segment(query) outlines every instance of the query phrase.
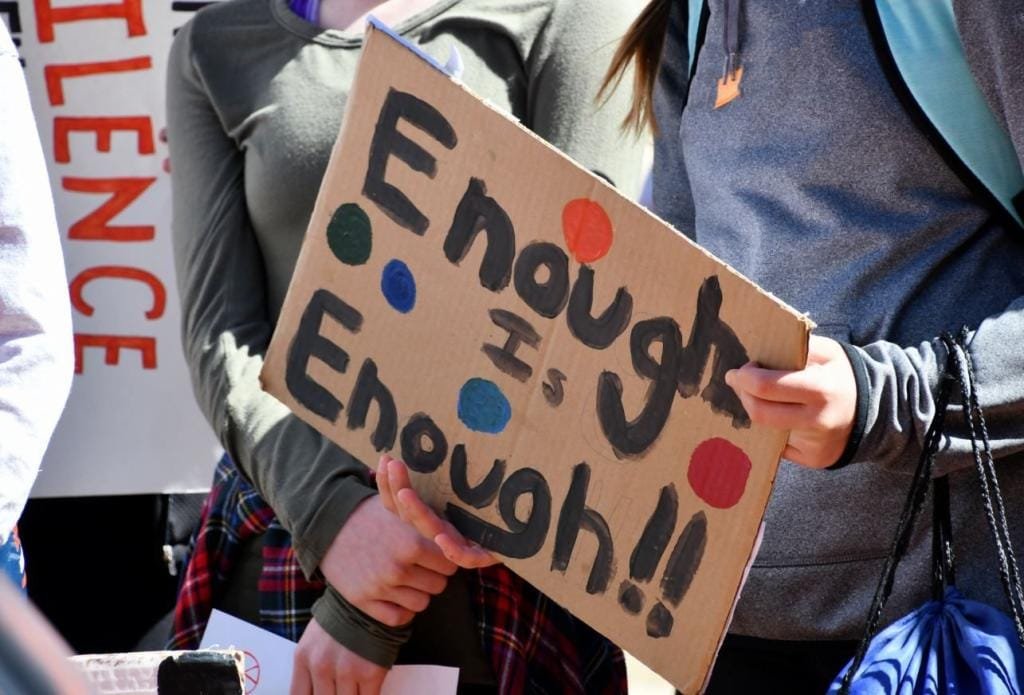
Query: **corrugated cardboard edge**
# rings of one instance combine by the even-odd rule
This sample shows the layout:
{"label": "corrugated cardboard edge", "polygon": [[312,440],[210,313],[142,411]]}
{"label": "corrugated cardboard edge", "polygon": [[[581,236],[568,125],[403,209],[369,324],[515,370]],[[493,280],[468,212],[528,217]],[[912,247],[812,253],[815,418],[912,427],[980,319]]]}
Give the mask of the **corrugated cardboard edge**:
{"label": "corrugated cardboard edge", "polygon": [[[715,650],[711,665],[700,688],[701,694],[708,688],[713,672],[713,668],[722,647],[732,621],[742,593],[762,542],[766,525],[762,515],[758,531],[736,595],[731,609],[725,624],[725,628],[719,638],[718,644]],[[771,482],[774,486],[774,475]]]}

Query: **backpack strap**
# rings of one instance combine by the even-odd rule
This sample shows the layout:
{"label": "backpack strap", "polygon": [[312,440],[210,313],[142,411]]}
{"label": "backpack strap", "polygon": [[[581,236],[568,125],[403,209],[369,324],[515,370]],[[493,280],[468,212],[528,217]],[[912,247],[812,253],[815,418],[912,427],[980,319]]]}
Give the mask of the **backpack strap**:
{"label": "backpack strap", "polygon": [[[894,89],[912,117],[951,167],[975,193],[986,200],[995,213],[1005,211],[1009,223],[1024,231],[1024,172],[1012,141],[988,104],[970,69],[958,29],[952,0],[864,0],[865,13],[882,62]],[[706,32],[709,11],[706,0],[687,0],[687,35],[689,79],[693,77]]]}
{"label": "backpack strap", "polygon": [[941,137],[968,170],[1020,227],[1024,230],[1024,172],[1010,137],[990,108],[969,67],[957,25],[952,0],[869,0],[867,5],[874,5],[892,59],[913,99]]}
{"label": "backpack strap", "polygon": [[687,26],[688,66],[688,77],[692,80],[696,68],[697,56],[703,44],[708,16],[707,0],[688,0]]}

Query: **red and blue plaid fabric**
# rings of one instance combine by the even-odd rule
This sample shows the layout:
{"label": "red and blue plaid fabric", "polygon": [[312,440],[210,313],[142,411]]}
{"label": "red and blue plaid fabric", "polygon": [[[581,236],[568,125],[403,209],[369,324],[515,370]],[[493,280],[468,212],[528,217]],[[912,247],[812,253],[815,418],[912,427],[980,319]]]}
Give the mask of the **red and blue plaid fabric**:
{"label": "red and blue plaid fabric", "polygon": [[476,615],[485,653],[488,657],[498,684],[497,691],[503,695],[526,693],[545,694],[565,693],[611,695],[628,692],[625,663],[622,651],[502,565],[473,572],[469,582],[471,594],[476,602]]}
{"label": "red and blue plaid fabric", "polygon": [[262,535],[262,568],[259,584],[261,627],[281,636],[297,642],[312,615],[311,606],[324,590],[324,583],[317,579],[307,580],[294,557],[289,534],[281,527],[272,510],[238,471],[226,455],[217,466],[212,487],[204,505],[199,528],[193,541],[188,565],[179,590],[171,647],[177,649],[194,649],[198,646],[213,607],[219,603],[228,578],[237,561],[240,548],[249,539]]}
{"label": "red and blue plaid fabric", "polygon": [[[497,683],[497,691],[503,695],[526,693],[569,693],[610,695],[627,692],[625,662],[620,650],[502,565],[471,572],[467,576],[485,655],[489,658]],[[312,605],[325,588],[321,579],[306,579],[295,557],[289,533],[280,526],[271,509],[225,455],[218,466],[178,597],[171,648],[196,649],[208,620],[245,541],[261,534],[263,566],[259,582],[261,627],[296,642],[311,618]]]}

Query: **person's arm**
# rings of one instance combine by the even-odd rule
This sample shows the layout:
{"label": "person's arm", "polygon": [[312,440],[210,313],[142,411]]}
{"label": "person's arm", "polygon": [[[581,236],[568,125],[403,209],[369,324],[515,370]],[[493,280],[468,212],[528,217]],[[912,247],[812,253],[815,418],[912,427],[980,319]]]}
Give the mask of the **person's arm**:
{"label": "person's arm", "polygon": [[264,262],[249,220],[244,189],[244,155],[225,129],[206,92],[190,48],[195,22],[182,27],[172,46],[167,79],[168,136],[172,170],[172,230],[175,262],[182,312],[184,349],[198,403],[229,455],[269,503],[284,527],[292,533],[296,554],[304,572],[311,576],[334,535],[358,504],[373,494],[367,467],[335,445],[291,413],[287,407],[261,390],[259,375],[273,330],[266,299]]}
{"label": "person's arm", "polygon": [[[888,463],[907,453],[919,454],[925,432],[934,415],[938,374],[945,361],[945,351],[935,340],[905,349],[883,342],[867,345],[861,352],[869,381],[865,436],[857,460],[868,458]],[[1024,167],[1024,63],[1020,56],[1021,8],[1018,0],[954,0],[954,7],[970,66],[995,115],[1006,128]],[[994,455],[997,459],[1024,451],[1024,351],[1019,348],[1024,337],[1024,297],[1007,297],[1006,309],[970,328],[969,352],[974,363],[978,397],[985,414]],[[947,444],[937,462],[937,474],[974,465],[968,432],[961,416],[946,418]],[[1024,191],[1020,191],[1019,208],[1024,215]]]}
{"label": "person's arm", "polygon": [[[869,461],[889,465],[916,459],[922,451],[925,434],[935,414],[939,372],[946,360],[945,349],[935,341],[907,348],[880,341],[855,350],[861,355],[868,381],[863,439],[852,462]],[[968,349],[974,364],[977,393],[984,413],[993,454],[996,459],[1024,451],[1024,352],[1018,348],[1024,333],[1024,297],[1013,302],[1001,314],[988,318],[970,332]],[[935,474],[939,475],[974,465],[969,433],[962,417],[950,415],[945,422],[945,439],[936,462]],[[959,404],[958,392],[953,402]]]}
{"label": "person's arm", "polygon": [[[856,463],[869,463],[911,472],[923,449],[925,435],[935,415],[939,373],[947,358],[938,338],[907,347],[881,340],[861,347],[842,345],[831,339],[812,337],[808,367],[794,372],[764,369],[752,364],[726,374],[726,381],[738,394],[753,423],[790,431],[785,458],[812,468],[837,468]],[[968,348],[975,368],[975,381],[980,404],[984,411],[993,454],[996,459],[1024,451],[1024,352],[1019,348],[1024,332],[1024,298],[1017,298],[1002,313],[986,319],[970,333]],[[945,420],[945,437],[934,473],[940,475],[974,465],[968,429],[960,416],[950,416]],[[959,410],[957,395],[952,408]]]}
{"label": "person's arm", "polygon": [[[368,468],[296,417],[279,401],[262,391],[258,378],[272,333],[265,294],[263,260],[250,224],[244,192],[243,154],[230,137],[205,88],[201,71],[196,65],[192,43],[198,17],[180,30],[171,50],[167,84],[168,134],[173,180],[173,233],[175,262],[182,305],[184,347],[197,400],[227,452],[273,508],[282,525],[292,533],[297,559],[308,577],[320,569],[331,586],[313,609],[318,622],[337,642],[381,666],[389,666],[408,631],[390,630],[373,618],[396,626],[409,620],[411,613],[375,599],[390,587],[389,581],[366,579],[372,586],[353,589],[344,572],[353,555],[337,542],[343,528],[355,542],[366,533],[366,520],[351,522],[376,506]],[[364,574],[388,569],[360,557]],[[325,562],[330,550],[344,560]],[[401,528],[391,530],[401,537]]]}
{"label": "person's arm", "polygon": [[70,307],[60,241],[47,172],[23,74],[15,48],[4,24],[0,22],[0,135],[0,433],[0,543],[8,537],[24,507],[44,453],[67,398],[71,384],[73,364]]}
{"label": "person's arm", "polygon": [[[866,462],[908,470],[907,462],[915,462],[922,451],[925,435],[935,415],[939,374],[947,358],[937,338],[912,346],[901,346],[882,340],[862,347],[846,348],[847,359],[837,352],[830,362],[835,379],[805,385],[800,400],[807,407],[785,419],[778,404],[760,410],[775,422],[792,427],[794,437],[824,442],[804,464],[822,468],[837,462],[831,454],[845,450],[839,464]],[[974,365],[977,392],[985,417],[993,454],[996,459],[1024,452],[1024,349],[1024,297],[1007,296],[1005,309],[970,328],[968,349]],[[955,0],[957,17],[970,65],[995,114],[1005,126],[1024,167],[1024,65],[1019,56],[1019,3],[1015,0]],[[945,435],[935,472],[936,476],[974,465],[969,432],[959,414],[946,418]],[[735,374],[737,389],[752,399],[754,390],[775,388],[775,384],[792,376],[746,367]],[[840,401],[849,419],[844,428],[822,416],[827,408],[834,409]],[[851,397],[856,398],[857,408],[850,407]],[[763,422],[764,414],[751,419]],[[788,393],[789,404],[797,398]]]}
{"label": "person's arm", "polygon": [[639,194],[642,176],[643,150],[647,140],[624,132],[621,126],[629,109],[632,72],[628,73],[621,88],[612,93],[606,102],[596,100],[615,48],[637,13],[634,4],[618,0],[594,0],[590,2],[558,0],[548,20],[527,57],[526,66],[529,83],[528,112],[524,122],[531,130],[588,169],[608,179],[625,195],[633,199]]}
{"label": "person's arm", "polygon": [[[1024,158],[1024,60],[1021,53],[1021,35],[1024,30],[1024,11],[1019,0],[952,0],[968,62],[974,75],[992,110],[1008,131],[1019,158]],[[1024,196],[1017,205],[1024,209]]]}

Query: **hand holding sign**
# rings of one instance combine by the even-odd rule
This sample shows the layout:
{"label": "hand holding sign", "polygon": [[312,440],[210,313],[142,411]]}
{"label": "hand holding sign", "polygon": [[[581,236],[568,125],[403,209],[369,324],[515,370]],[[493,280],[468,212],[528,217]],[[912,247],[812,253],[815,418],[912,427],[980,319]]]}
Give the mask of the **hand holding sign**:
{"label": "hand holding sign", "polygon": [[432,596],[442,593],[447,584],[447,580],[457,569],[430,540],[425,539],[410,525],[386,509],[381,499],[375,496],[363,501],[351,515],[333,541],[321,561],[320,569],[326,579],[345,599],[371,617],[389,626],[396,627],[409,623],[415,615],[426,608]]}
{"label": "hand holding sign", "polygon": [[425,538],[435,542],[449,560],[464,569],[477,569],[497,564],[501,561],[475,542],[467,539],[449,522],[444,520],[427,505],[411,485],[408,469],[405,464],[385,455],[378,465],[377,478],[382,504],[410,524]]}
{"label": "hand holding sign", "polygon": [[808,364],[804,370],[782,371],[766,369],[750,364],[726,374],[726,381],[738,394],[752,422],[782,430],[790,430],[789,440],[782,456],[796,463],[813,468],[824,468],[836,463],[843,454],[853,430],[857,399],[857,386],[849,360],[840,344],[828,338],[812,336],[809,342]]}

